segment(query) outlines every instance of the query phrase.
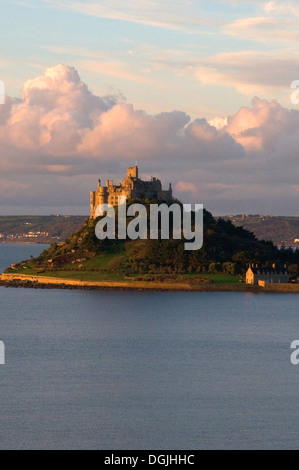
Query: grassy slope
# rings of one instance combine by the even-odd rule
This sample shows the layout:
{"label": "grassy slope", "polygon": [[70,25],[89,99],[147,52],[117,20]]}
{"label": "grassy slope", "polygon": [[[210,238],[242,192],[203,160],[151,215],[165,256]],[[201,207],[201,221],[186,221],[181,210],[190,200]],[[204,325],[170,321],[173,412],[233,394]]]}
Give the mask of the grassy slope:
{"label": "grassy slope", "polygon": [[[127,280],[134,281],[134,275],[128,276],[117,272],[113,272],[113,268],[117,262],[119,264],[125,260],[125,255],[115,255],[111,253],[100,255],[81,263],[77,263],[74,265],[69,265],[62,269],[41,271],[30,266],[30,262],[26,263],[21,269],[7,270],[9,272],[17,274],[34,275],[49,277],[72,279],[87,281],[123,281]],[[186,280],[199,277],[203,279],[209,280],[216,284],[239,284],[239,279],[237,275],[234,276],[225,274],[211,274],[206,273],[202,274],[177,274],[177,280]]]}

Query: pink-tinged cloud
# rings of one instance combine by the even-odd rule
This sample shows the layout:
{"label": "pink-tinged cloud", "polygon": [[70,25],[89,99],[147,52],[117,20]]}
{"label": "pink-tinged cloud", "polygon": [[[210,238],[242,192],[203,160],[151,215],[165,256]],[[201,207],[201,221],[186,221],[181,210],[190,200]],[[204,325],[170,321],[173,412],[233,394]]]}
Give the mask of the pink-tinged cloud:
{"label": "pink-tinged cloud", "polygon": [[[0,167],[2,181],[8,174],[16,189],[15,202],[35,199],[44,204],[50,196],[57,201],[63,199],[82,205],[82,200],[86,197],[88,209],[88,193],[98,177],[122,177],[126,167],[138,160],[144,173],[160,176],[166,184],[172,181],[179,196],[193,198],[200,202],[211,201],[219,208],[236,200],[239,205],[258,200],[259,193],[265,202],[265,194],[269,194],[268,200],[269,208],[290,198],[293,207],[297,207],[298,183],[298,163],[297,150],[299,146],[299,111],[286,109],[276,102],[254,98],[251,107],[243,107],[233,116],[216,117],[208,122],[202,117],[191,122],[189,115],[179,111],[151,115],[144,111],[136,109],[121,96],[95,96],[82,81],[74,68],[63,65],[57,65],[46,70],[44,74],[24,83],[21,98],[13,100],[7,96],[5,105],[0,106],[0,144],[1,148]],[[279,186],[276,201],[272,191]],[[26,184],[26,193],[20,185]],[[254,181],[254,194],[251,189]]]}
{"label": "pink-tinged cloud", "polygon": [[262,100],[258,98],[254,98],[252,102],[252,107],[242,107],[235,115],[228,118],[228,124],[222,128],[233,137],[235,141],[241,144],[246,150],[261,151],[270,151],[274,149],[279,139],[283,136],[298,134],[299,128],[299,112],[287,110],[275,101],[270,101]]}
{"label": "pink-tinged cloud", "polygon": [[180,181],[176,184],[175,188],[175,192],[179,194],[180,195],[188,194],[192,194],[193,197],[197,197],[199,194],[199,188],[193,183],[181,181]]}

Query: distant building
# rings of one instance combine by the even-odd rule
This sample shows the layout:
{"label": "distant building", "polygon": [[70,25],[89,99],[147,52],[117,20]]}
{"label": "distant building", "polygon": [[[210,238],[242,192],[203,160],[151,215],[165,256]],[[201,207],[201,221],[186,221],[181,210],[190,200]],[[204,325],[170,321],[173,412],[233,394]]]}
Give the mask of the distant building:
{"label": "distant building", "polygon": [[118,205],[118,197],[124,196],[128,199],[143,199],[147,198],[151,199],[155,199],[159,201],[172,202],[172,188],[170,183],[169,190],[163,190],[161,181],[154,177],[149,181],[144,181],[139,178],[138,171],[138,165],[128,168],[126,178],[118,185],[114,185],[112,181],[106,180],[106,186],[101,186],[101,179],[98,183],[98,189],[90,194],[91,211],[90,216],[91,218],[95,218],[95,212],[97,207],[102,204],[109,204],[113,206]]}
{"label": "distant building", "polygon": [[261,285],[271,283],[269,284],[278,283],[287,283],[290,281],[290,277],[287,268],[278,268],[274,265],[270,268],[263,268],[256,266],[252,266],[248,268],[246,275],[246,283],[253,285]]}

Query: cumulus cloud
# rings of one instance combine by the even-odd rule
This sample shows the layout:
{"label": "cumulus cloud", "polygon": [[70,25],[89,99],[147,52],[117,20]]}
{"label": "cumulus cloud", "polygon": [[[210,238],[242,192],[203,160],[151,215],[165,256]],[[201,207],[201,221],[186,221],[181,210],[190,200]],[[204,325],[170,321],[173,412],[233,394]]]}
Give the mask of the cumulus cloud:
{"label": "cumulus cloud", "polygon": [[299,111],[286,109],[277,102],[254,98],[251,107],[243,107],[235,115],[218,117],[208,121],[202,117],[191,122],[189,115],[179,111],[151,115],[141,110],[137,110],[121,96],[96,96],[88,88],[74,68],[63,65],[57,65],[46,70],[44,74],[25,82],[20,99],[7,98],[6,104],[0,107],[0,120],[1,168],[0,187],[9,189],[1,191],[1,204],[37,204],[81,207],[86,200],[86,214],[88,210],[88,191],[94,188],[98,176],[121,177],[126,167],[138,160],[144,173],[159,175],[166,184],[172,181],[180,199],[191,198],[219,212],[245,211],[251,206],[253,211],[259,212],[258,207],[262,200],[263,211],[273,212],[279,201],[281,208],[285,203],[291,213],[297,209],[298,186],[297,182],[298,166],[297,150],[299,143]]}
{"label": "cumulus cloud", "polygon": [[268,101],[254,98],[252,102],[252,107],[243,107],[233,116],[229,117],[227,125],[223,127],[229,134],[247,150],[257,150],[266,152],[270,155],[275,149],[281,139],[285,137],[293,140],[294,134],[297,139],[299,128],[299,112],[294,110],[288,110],[275,101]]}

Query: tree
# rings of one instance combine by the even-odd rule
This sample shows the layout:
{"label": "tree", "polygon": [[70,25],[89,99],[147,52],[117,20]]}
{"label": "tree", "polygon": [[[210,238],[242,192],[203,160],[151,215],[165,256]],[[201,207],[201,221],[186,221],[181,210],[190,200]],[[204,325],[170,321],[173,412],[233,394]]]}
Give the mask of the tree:
{"label": "tree", "polygon": [[294,265],[289,266],[288,270],[291,278],[295,279],[296,278],[299,276],[299,265],[296,264],[292,264]]}
{"label": "tree", "polygon": [[233,275],[237,274],[236,273],[236,264],[231,262],[225,262],[224,264],[223,262],[222,269],[224,274]]}

